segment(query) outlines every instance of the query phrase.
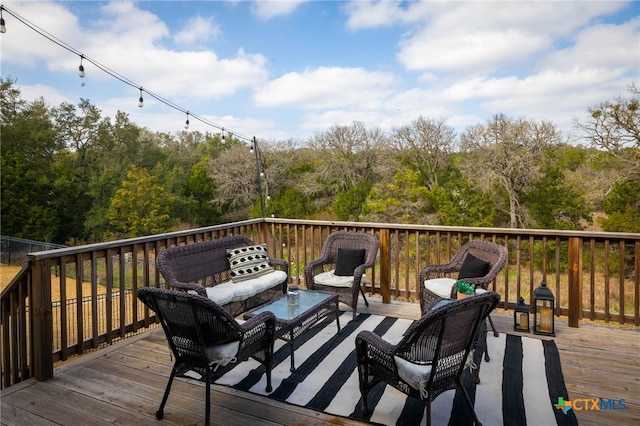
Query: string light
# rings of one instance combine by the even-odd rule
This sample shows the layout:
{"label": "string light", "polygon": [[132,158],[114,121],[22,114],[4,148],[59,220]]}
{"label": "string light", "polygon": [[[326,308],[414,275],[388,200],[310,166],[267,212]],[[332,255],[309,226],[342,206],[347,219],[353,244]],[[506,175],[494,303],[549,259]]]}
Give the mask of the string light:
{"label": "string light", "polygon": [[2,10],[4,10],[4,7],[0,6],[0,33],[6,33],[5,21],[3,17],[2,16]]}
{"label": "string light", "polygon": [[80,57],[80,64],[78,70],[79,68],[79,76],[80,78],[84,78],[85,76],[85,72],[84,67],[82,63],[84,57],[82,54]]}
{"label": "string light", "polygon": [[142,93],[143,91],[142,87],[140,87],[140,96],[138,102],[138,107],[142,108],[144,105],[144,101]]}
{"label": "string light", "polygon": [[[83,60],[86,60],[102,71],[125,84],[140,90],[141,94],[140,98],[141,100],[143,91],[148,95],[165,105],[171,108],[184,113],[191,117],[208,126],[223,130],[223,135],[222,139],[225,139],[224,132],[224,127],[193,113],[188,112],[188,110],[157,94],[148,90],[142,88],[142,85],[136,83],[122,75],[102,64],[96,60],[86,56],[77,49],[73,47],[24,18],[12,10],[0,5],[0,32],[5,32],[4,20],[2,17],[2,11],[8,13],[33,31],[62,48],[80,57],[79,74],[81,78],[85,76],[84,71]],[[253,139],[236,132],[227,132],[227,133],[232,134],[236,139],[243,140],[251,145]],[[189,118],[185,124],[185,129],[188,122]]]}
{"label": "string light", "polygon": [[189,129],[189,123],[190,125],[189,118],[189,112],[187,112],[186,115],[187,117],[184,128],[187,129]]}

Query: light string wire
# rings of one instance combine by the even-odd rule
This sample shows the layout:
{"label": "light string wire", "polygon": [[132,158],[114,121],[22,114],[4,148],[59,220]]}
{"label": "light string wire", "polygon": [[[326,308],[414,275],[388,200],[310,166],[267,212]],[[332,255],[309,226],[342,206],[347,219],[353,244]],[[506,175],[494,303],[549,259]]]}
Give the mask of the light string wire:
{"label": "light string wire", "polygon": [[127,85],[140,90],[163,104],[175,110],[179,111],[196,120],[204,124],[214,128],[219,129],[222,133],[226,132],[234,137],[245,141],[251,144],[256,142],[255,137],[249,137],[230,130],[199,115],[195,114],[191,111],[157,94],[146,89],[141,85],[136,83],[92,58],[87,56],[77,49],[11,10],[0,4],[0,9],[13,17],[38,34],[66,50],[76,55],[81,59],[90,63],[105,73]]}

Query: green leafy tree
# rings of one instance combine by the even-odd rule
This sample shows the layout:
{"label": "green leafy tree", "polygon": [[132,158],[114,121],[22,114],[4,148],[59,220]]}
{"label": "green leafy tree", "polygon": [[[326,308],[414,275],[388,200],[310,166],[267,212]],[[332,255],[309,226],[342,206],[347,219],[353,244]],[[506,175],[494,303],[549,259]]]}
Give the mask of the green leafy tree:
{"label": "green leafy tree", "polygon": [[526,203],[536,228],[577,230],[582,228],[581,224],[590,222],[591,218],[587,209],[584,194],[575,186],[566,185],[566,177],[562,170],[552,163],[547,163],[543,175],[532,190],[522,197]]}
{"label": "green leafy tree", "polygon": [[395,222],[423,224],[433,223],[433,216],[436,211],[433,205],[429,201],[430,190],[423,183],[422,176],[417,170],[397,170],[391,183],[377,183],[370,192],[362,210],[363,220],[378,222]]}
{"label": "green leafy tree", "polygon": [[170,195],[160,186],[156,184],[156,179],[145,169],[132,166],[121,186],[116,192],[107,211],[107,217],[116,235],[129,238],[161,233],[169,231],[172,223],[169,213]]}
{"label": "green leafy tree", "polygon": [[437,211],[437,224],[448,226],[461,226],[490,227],[495,226],[496,215],[495,204],[491,198],[490,194],[484,191],[480,191],[472,185],[466,180],[462,179],[455,182],[451,182],[446,186],[439,186],[430,191],[428,198],[433,206]]}
{"label": "green leafy tree", "polygon": [[191,222],[203,226],[212,225],[220,222],[220,214],[212,204],[213,195],[215,191],[215,181],[208,175],[207,166],[210,160],[208,156],[204,156],[201,160],[192,167],[187,179],[186,196],[193,206],[191,210]]}
{"label": "green leafy tree", "polygon": [[604,231],[611,232],[625,232],[636,233],[640,232],[640,181],[634,181],[630,180],[616,185],[605,201],[604,209],[608,217],[599,218],[598,222],[602,227]]}
{"label": "green leafy tree", "polygon": [[58,213],[54,203],[53,182],[55,178],[55,171],[52,167],[53,158],[61,148],[52,119],[52,112],[42,99],[27,103],[21,97],[20,91],[16,89],[12,80],[1,78],[0,83],[1,113],[0,132],[2,139],[0,146],[0,169],[2,173],[1,198],[2,226],[2,234],[45,241],[62,242],[57,239],[59,223]]}
{"label": "green leafy tree", "polygon": [[357,220],[361,213],[363,205],[372,186],[371,182],[363,180],[357,183],[354,187],[342,192],[337,195],[333,204],[333,209],[339,220],[347,221],[348,220]]}

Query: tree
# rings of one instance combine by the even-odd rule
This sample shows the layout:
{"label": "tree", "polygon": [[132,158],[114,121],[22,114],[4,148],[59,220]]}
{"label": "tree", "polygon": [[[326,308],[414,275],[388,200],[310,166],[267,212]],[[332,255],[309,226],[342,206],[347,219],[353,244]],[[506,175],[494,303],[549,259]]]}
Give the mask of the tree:
{"label": "tree", "polygon": [[217,158],[209,160],[206,173],[214,179],[216,186],[216,190],[211,201],[213,205],[217,207],[225,220],[240,220],[248,218],[250,207],[258,197],[257,179],[254,156],[245,144],[235,144],[224,151]]}
{"label": "tree", "polygon": [[436,212],[429,200],[430,190],[423,184],[419,171],[404,169],[396,172],[391,182],[384,182],[376,183],[370,192],[362,209],[362,216],[364,220],[375,222],[395,222],[423,224],[434,223],[433,217]]}
{"label": "tree", "polygon": [[220,215],[218,211],[212,206],[211,201],[215,192],[215,181],[207,174],[207,166],[210,160],[208,156],[204,156],[201,160],[192,167],[189,173],[187,182],[186,193],[187,199],[192,203],[191,215],[189,223],[193,223],[202,226],[207,226],[219,223]]}
{"label": "tree", "polygon": [[323,192],[333,195],[338,195],[352,190],[358,186],[364,188],[376,181],[379,157],[386,142],[384,134],[379,128],[368,130],[363,123],[355,121],[351,126],[333,126],[329,131],[315,135],[309,142],[309,147],[319,153],[320,161],[314,171],[314,177],[315,181],[322,184]]}
{"label": "tree", "polygon": [[523,196],[526,201],[535,227],[549,229],[565,229],[574,230],[581,229],[581,222],[591,223],[591,218],[587,209],[584,194],[577,187],[565,184],[566,178],[561,168],[552,163],[547,163],[543,169],[543,174],[532,190]]}
{"label": "tree", "polygon": [[2,214],[2,233],[11,236],[45,241],[62,242],[56,239],[59,221],[54,202],[53,185],[56,175],[52,167],[53,158],[61,148],[53,124],[51,110],[42,99],[27,103],[21,97],[20,91],[14,87],[14,82],[9,79],[0,78],[1,115],[0,132],[2,139],[0,146],[0,168],[2,176],[0,207]]}
{"label": "tree", "polygon": [[640,179],[640,88],[634,83],[629,86],[629,97],[619,97],[613,101],[602,102],[588,109],[589,117],[583,121],[575,120],[576,127],[582,131],[585,139],[593,146],[609,154],[615,161],[611,168],[610,178],[605,193],[604,210],[608,217],[599,219],[598,223],[607,231],[630,232],[638,232],[640,220],[640,188],[638,183]]}
{"label": "tree", "polygon": [[589,116],[585,121],[575,120],[575,126],[583,132],[584,138],[593,146],[608,152],[624,164],[627,172],[621,174],[622,181],[627,176],[632,179],[640,179],[640,88],[634,83],[629,86],[630,97],[619,97],[613,101],[606,101],[588,109]]}
{"label": "tree", "polygon": [[446,125],[444,120],[434,120],[420,116],[409,125],[400,127],[394,130],[390,143],[397,152],[401,164],[419,172],[428,188],[433,189],[439,185],[439,177],[449,164],[449,157],[452,152],[456,137],[454,129]]}
{"label": "tree", "polygon": [[156,179],[146,169],[132,166],[121,186],[116,192],[107,211],[107,217],[116,235],[129,238],[161,233],[169,231],[172,222],[168,213],[170,201],[170,196],[163,188],[156,184]]}
{"label": "tree", "polygon": [[528,223],[528,213],[522,204],[522,196],[540,175],[540,166],[543,162],[545,147],[560,142],[560,134],[551,123],[543,121],[539,122],[509,118],[503,115],[496,115],[484,125],[480,124],[466,130],[461,137],[461,150],[469,155],[462,166],[468,178],[477,183],[482,188],[488,188],[495,183],[504,189],[508,197],[509,227],[516,228]]}
{"label": "tree", "polygon": [[598,222],[606,232],[627,232],[636,233],[640,232],[640,181],[634,180],[629,180],[625,182],[617,184],[605,200],[604,209],[608,216],[599,219]]}

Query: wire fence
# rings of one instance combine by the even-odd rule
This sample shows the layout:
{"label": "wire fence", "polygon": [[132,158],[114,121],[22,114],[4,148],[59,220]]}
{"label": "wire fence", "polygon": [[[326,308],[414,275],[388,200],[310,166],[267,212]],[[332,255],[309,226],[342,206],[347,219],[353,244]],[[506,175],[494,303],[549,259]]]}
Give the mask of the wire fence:
{"label": "wire fence", "polygon": [[65,248],[68,246],[45,242],[19,238],[0,235],[0,262],[6,264],[21,266],[25,266],[27,263],[27,253]]}

